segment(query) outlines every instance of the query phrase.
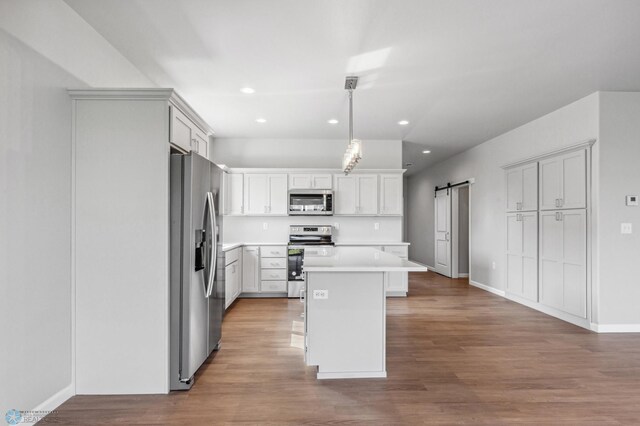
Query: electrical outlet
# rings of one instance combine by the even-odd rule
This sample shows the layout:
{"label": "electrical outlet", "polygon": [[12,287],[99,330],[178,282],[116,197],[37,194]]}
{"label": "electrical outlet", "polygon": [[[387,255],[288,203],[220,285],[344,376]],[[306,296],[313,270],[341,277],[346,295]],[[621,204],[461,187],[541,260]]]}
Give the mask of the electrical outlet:
{"label": "electrical outlet", "polygon": [[263,224],[263,230],[268,230],[268,224],[269,223],[265,222]]}
{"label": "electrical outlet", "polygon": [[632,234],[632,223],[621,223],[621,234]]}
{"label": "electrical outlet", "polygon": [[340,224],[336,222],[333,226],[335,230],[339,230],[340,228]]}
{"label": "electrical outlet", "polygon": [[318,290],[313,290],[313,299],[328,299],[328,290],[324,289],[316,289]]}
{"label": "electrical outlet", "polygon": [[494,260],[492,263],[492,269],[495,270],[496,268],[496,263]]}
{"label": "electrical outlet", "polygon": [[374,230],[378,231],[380,228],[380,224],[376,222],[375,224],[374,222]]}

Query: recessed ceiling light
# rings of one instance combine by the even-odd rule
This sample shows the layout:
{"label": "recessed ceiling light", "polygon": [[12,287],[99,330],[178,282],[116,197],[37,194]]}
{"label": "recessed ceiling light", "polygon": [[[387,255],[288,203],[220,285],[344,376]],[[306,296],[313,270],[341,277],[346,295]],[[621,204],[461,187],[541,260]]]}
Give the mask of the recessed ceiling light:
{"label": "recessed ceiling light", "polygon": [[255,93],[255,90],[252,88],[248,87],[245,87],[240,89],[240,91],[244,94],[251,94]]}
{"label": "recessed ceiling light", "polygon": [[404,126],[409,124],[409,121],[405,120],[402,120],[398,122],[398,124]]}
{"label": "recessed ceiling light", "polygon": [[422,153],[424,154],[428,154],[432,152],[429,150],[423,150]]}
{"label": "recessed ceiling light", "polygon": [[331,119],[327,121],[328,123],[333,125],[338,124],[339,121],[336,119]]}
{"label": "recessed ceiling light", "polygon": [[256,122],[261,123],[265,123],[268,121],[264,118],[258,118],[257,117]]}

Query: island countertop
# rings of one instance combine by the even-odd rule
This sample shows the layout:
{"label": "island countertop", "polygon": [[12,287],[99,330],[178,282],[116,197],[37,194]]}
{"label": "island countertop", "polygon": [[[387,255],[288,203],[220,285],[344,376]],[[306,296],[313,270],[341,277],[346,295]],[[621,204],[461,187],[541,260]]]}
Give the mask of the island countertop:
{"label": "island countertop", "polygon": [[425,266],[398,257],[392,254],[383,252],[369,247],[329,247],[315,250],[313,254],[309,253],[305,255],[303,262],[303,272],[425,272],[428,270]]}

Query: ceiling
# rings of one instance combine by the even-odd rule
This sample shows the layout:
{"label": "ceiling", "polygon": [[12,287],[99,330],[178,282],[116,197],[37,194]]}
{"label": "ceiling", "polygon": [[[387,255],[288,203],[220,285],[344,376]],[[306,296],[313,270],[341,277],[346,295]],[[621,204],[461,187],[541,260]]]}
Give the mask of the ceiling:
{"label": "ceiling", "polygon": [[[354,94],[355,138],[365,139],[403,139],[405,160],[414,163],[411,173],[516,127],[597,90],[640,90],[640,1],[634,0],[369,0],[65,0],[68,4],[158,86],[174,87],[213,127],[217,137],[250,138],[347,138],[347,96],[344,87],[345,75],[356,74],[361,80]],[[250,95],[239,93],[242,87],[253,87],[257,93]],[[326,123],[332,117],[341,121],[336,126]],[[409,120],[408,126],[398,126],[398,120]],[[261,116],[268,122],[261,124],[254,121]],[[433,151],[428,156],[421,153],[425,148]]]}

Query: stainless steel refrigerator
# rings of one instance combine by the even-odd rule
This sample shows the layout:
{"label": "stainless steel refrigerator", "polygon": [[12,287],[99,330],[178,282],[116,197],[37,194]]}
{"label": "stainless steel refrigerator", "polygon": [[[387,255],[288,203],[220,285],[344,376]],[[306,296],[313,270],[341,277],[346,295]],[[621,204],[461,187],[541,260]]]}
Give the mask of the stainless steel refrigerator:
{"label": "stainless steel refrigerator", "polygon": [[196,153],[185,154],[172,154],[170,161],[170,356],[170,390],[185,390],[192,387],[195,373],[213,351],[219,349],[225,296],[224,291],[224,264],[221,244],[222,226],[221,205],[222,169]]}

